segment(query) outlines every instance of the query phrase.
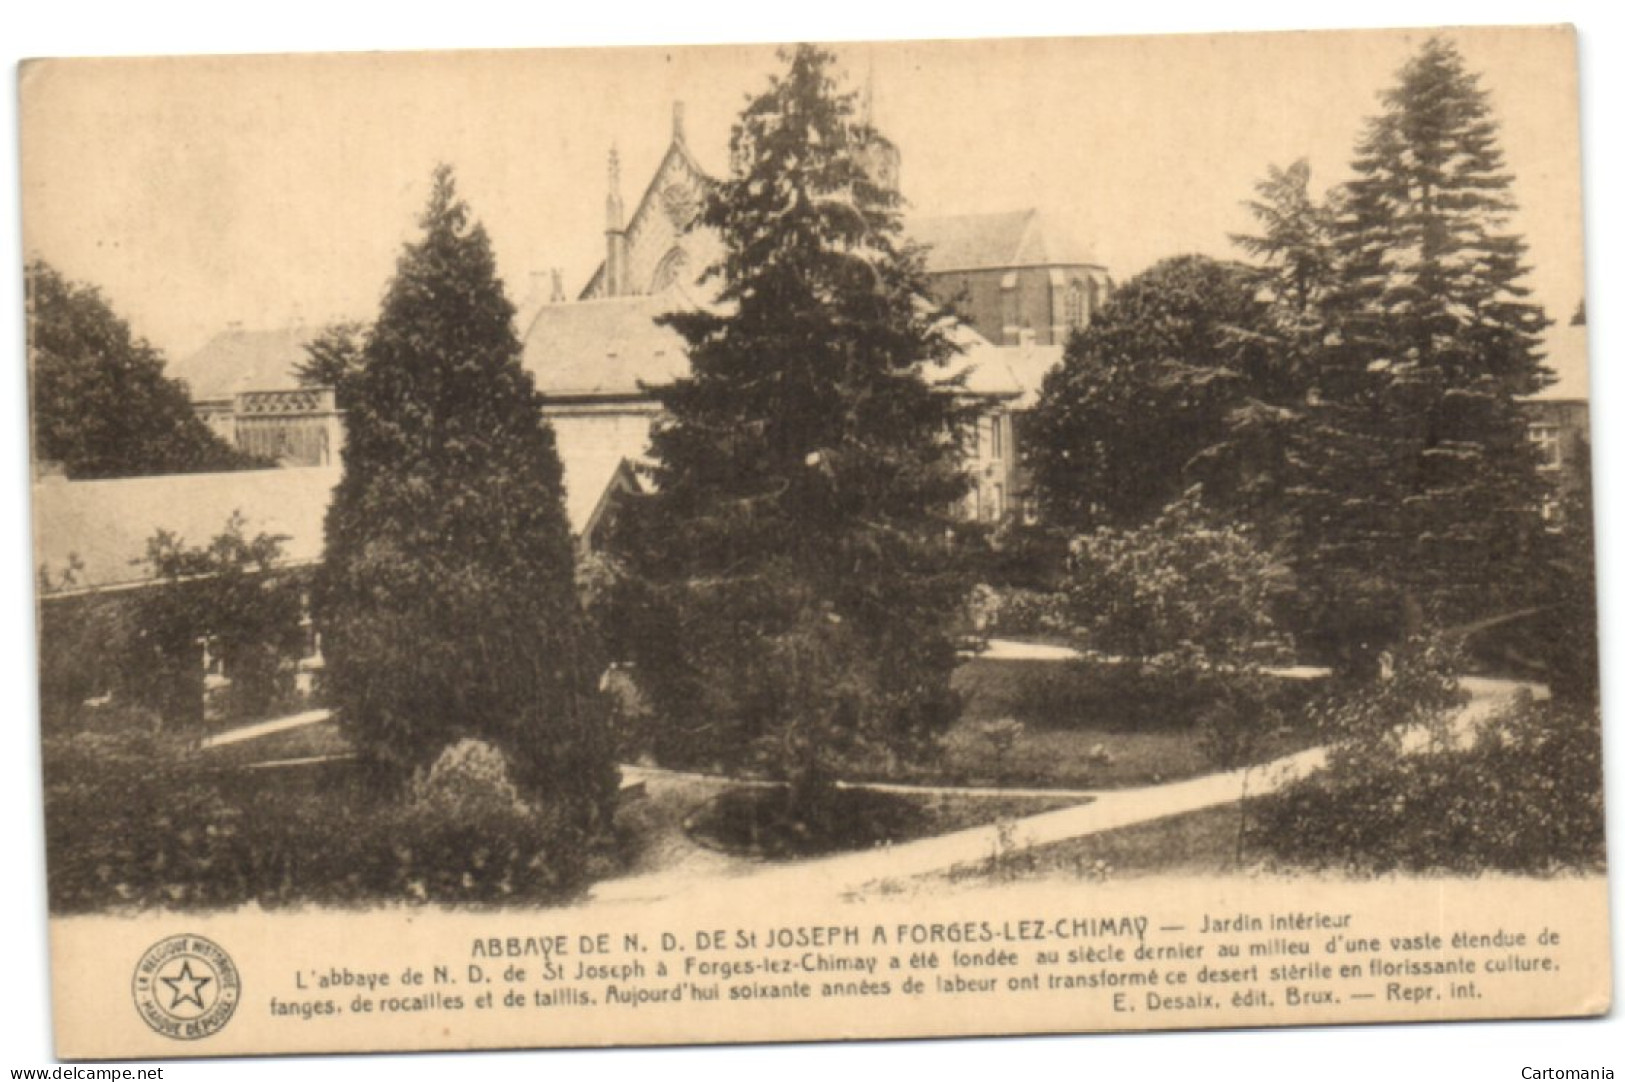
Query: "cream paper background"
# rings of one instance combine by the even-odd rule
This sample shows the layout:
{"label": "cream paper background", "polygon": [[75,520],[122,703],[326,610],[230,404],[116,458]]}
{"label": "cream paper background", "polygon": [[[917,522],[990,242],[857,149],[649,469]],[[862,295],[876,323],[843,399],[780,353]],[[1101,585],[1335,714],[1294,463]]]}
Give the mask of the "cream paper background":
{"label": "cream paper background", "polygon": [[[1591,1066],[1611,1064],[1618,1070],[1619,1060],[1599,1051],[1609,1046],[1603,1036],[1612,1022],[1600,1025],[1524,1026],[1489,1029],[1466,1027],[1393,1029],[1307,1033],[1273,1033],[1250,1037],[1195,1037],[1121,1038],[1108,1042],[1079,1040],[984,1044],[860,1046],[848,1049],[748,1050],[698,1054],[663,1053],[658,1058],[624,1053],[604,1053],[591,1060],[575,1056],[533,1057],[488,1057],[463,1062],[480,1068],[529,1073],[564,1069],[597,1073],[712,1073],[718,1070],[750,1072],[791,1069],[792,1064],[819,1070],[851,1069],[859,1064],[885,1069],[929,1070],[932,1064],[941,1068],[998,1064],[1002,1071],[1012,1062],[1069,1071],[1131,1070],[1162,1062],[1191,1067],[1198,1064],[1206,1075],[1217,1072],[1226,1064],[1251,1076],[1286,1077],[1270,1073],[1271,1067],[1296,1062],[1299,1073],[1311,1059],[1314,1073],[1342,1077],[1363,1077],[1373,1071],[1418,1078],[1435,1071],[1456,1071],[1470,1064],[1478,1064],[1475,1076],[1517,1077],[1516,1066],[1525,1062],[1540,1066]],[[7,1017],[7,1051],[23,1057],[0,1066],[21,1066],[41,1063],[50,1052],[43,1038],[41,1005],[47,989],[42,957],[44,921],[41,900],[37,779],[31,775],[37,764],[28,687],[32,679],[31,637],[24,617],[20,636],[8,644],[17,695],[16,721],[7,736],[22,735],[7,745],[9,763],[14,777],[8,807],[15,830],[7,831],[17,913],[13,918],[8,940],[14,959],[5,977]],[[1608,382],[1605,363],[1595,366],[1596,443],[1603,466],[1598,470],[1599,500],[1603,513],[1604,581],[1607,586],[1614,558],[1609,541],[1619,535],[1608,528],[1612,518],[1609,479],[1617,475],[1610,456],[1613,442],[1606,426]],[[1568,887],[1558,892],[1568,896],[1535,902],[1517,898],[1529,885],[1510,882],[1494,890],[1489,902],[1499,912],[1553,902],[1569,923],[1584,919],[1597,900],[1594,889]],[[1608,134],[1620,130],[1605,123],[1610,113],[1607,101],[1587,87],[1588,157],[1607,153]],[[93,991],[58,1005],[65,1017],[77,1013],[97,1019],[97,1039],[112,1036],[120,1024],[114,1012],[102,1013],[106,1001]],[[1591,308],[1593,357],[1605,357],[1609,342],[1607,293],[1600,290],[1594,277]],[[9,562],[21,599],[9,608],[14,612],[27,613],[26,519],[16,516],[17,556]],[[117,950],[97,947],[92,920],[86,927],[74,926],[73,937],[84,941],[86,953],[66,965],[94,968],[117,963],[104,956]],[[1041,1018],[1036,1027],[1029,1019],[977,1018],[954,1028],[972,1032],[1054,1027]],[[1608,242],[1599,240],[1595,225],[1599,216],[1606,218],[1612,208],[1599,214],[1599,182],[1592,173],[1589,210],[1593,226],[1591,237],[1593,271],[1608,258],[1597,254]],[[417,39],[375,40],[390,45],[509,44],[482,37],[448,42],[445,34],[422,31]],[[346,1070],[384,1068],[385,1064],[331,1059],[302,1065],[301,1069],[335,1076]],[[337,42],[311,34],[319,22],[313,14],[300,32],[310,35],[284,47],[316,48],[363,44],[360,38]],[[1588,76],[1597,77],[1597,64],[1608,65],[1607,37],[1598,42],[1586,37],[1581,40]],[[407,1074],[458,1069],[451,1061],[422,1057],[387,1066]],[[276,47],[275,34],[288,31],[285,12],[271,34],[250,34],[234,47],[242,49]],[[159,35],[145,43],[140,51],[167,51],[201,47]],[[1449,22],[1448,16],[1424,20],[1425,9],[1406,4],[1405,14],[1389,13],[1388,22]],[[288,928],[288,950],[296,950],[303,935],[316,935],[315,929]],[[702,24],[719,28],[704,37],[731,37],[719,27],[730,24],[683,21],[683,28],[691,33]],[[74,51],[117,51],[126,47],[127,38]],[[8,387],[17,398],[8,400],[19,429],[22,413],[20,388]],[[346,925],[342,933],[349,948],[363,947],[355,927]],[[660,1039],[704,1039],[705,1033],[684,1031],[658,1035]],[[246,1072],[274,1065],[241,1063],[215,1069]],[[794,37],[799,27],[789,29],[746,36],[777,38]],[[803,1035],[802,1022],[785,1022],[779,1035]],[[12,505],[20,510],[26,502],[26,487],[19,483]],[[1165,894],[1177,894],[1190,885],[1171,883],[1155,888]],[[227,1033],[238,1031],[250,1006],[247,1000]],[[1107,29],[1090,26],[1049,27],[1047,32]],[[537,29],[525,42],[529,44],[547,40],[546,29]],[[1414,897],[1404,901],[1413,920],[1416,908],[1427,904]],[[87,28],[93,24],[95,13],[82,8],[78,13]],[[1303,25],[1302,18],[1277,18],[1275,26]],[[876,31],[859,28],[841,36],[877,36]],[[1524,1005],[1533,1014],[1552,1005],[1549,1001]],[[925,32],[923,27],[891,28],[892,34]],[[1605,636],[1605,657],[1618,657],[1617,650],[1610,649],[1613,637]],[[1495,15],[1481,4],[1475,7],[1475,19]],[[16,311],[6,312],[9,328],[21,324]],[[1113,885],[1109,893],[1118,895],[1139,886]],[[6,271],[15,284],[17,259],[12,259]],[[9,336],[20,356],[20,330]],[[1610,740],[1611,759],[1618,761],[1617,741]],[[674,35],[644,36],[642,40],[671,40]],[[19,456],[12,475],[25,477]],[[1617,614],[1617,605],[1608,605],[1604,621]],[[1583,1004],[1578,1000],[1557,1010],[1579,1009]],[[210,935],[209,930],[188,921],[187,926]],[[116,982],[127,996],[127,976]],[[472,20],[457,30],[467,32],[478,20]],[[1199,24],[1188,21],[1175,28],[1196,28]],[[126,925],[128,933],[144,933],[144,929]],[[1157,29],[1143,24],[1118,29]],[[1544,20],[1560,13],[1541,11]],[[11,452],[17,452],[19,440],[12,440]],[[150,940],[168,932],[160,927]],[[1007,31],[1023,31],[1026,27],[1010,26]],[[467,920],[467,915],[456,915],[451,921]],[[1435,884],[1422,887],[1426,892],[1438,888]],[[222,48],[217,38],[210,48]],[[1354,1073],[1338,1073],[1352,1066]],[[979,33],[995,32],[983,26]],[[1600,957],[1590,961],[1600,967]],[[242,953],[233,949],[242,964]],[[1205,882],[1198,889],[1211,890]]]}

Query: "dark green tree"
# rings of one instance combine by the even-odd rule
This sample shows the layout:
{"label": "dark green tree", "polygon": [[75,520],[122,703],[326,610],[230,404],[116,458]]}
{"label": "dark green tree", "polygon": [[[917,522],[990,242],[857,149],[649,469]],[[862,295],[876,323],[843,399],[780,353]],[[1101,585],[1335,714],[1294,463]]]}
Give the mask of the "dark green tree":
{"label": "dark green tree", "polygon": [[641,681],[664,723],[663,757],[759,768],[790,782],[794,813],[809,821],[824,811],[836,769],[904,752],[951,721],[958,704],[948,685],[956,654],[947,632],[968,585],[953,561],[953,510],[966,491],[958,444],[972,411],[936,368],[952,354],[948,321],[927,304],[920,259],[900,241],[899,198],[867,165],[887,144],[856,115],[854,95],[837,90],[828,52],[804,45],[784,55],[788,69],[746,107],[731,136],[732,175],[709,194],[701,220],[720,233],[726,253],[710,273],[721,285],[715,306],[666,318],[688,343],[691,374],[653,391],[666,413],[652,440],[654,495],[628,511],[617,542],[627,573],[620,619]]}
{"label": "dark green tree", "polygon": [[318,614],[328,660],[328,691],[339,718],[367,760],[396,776],[423,765],[460,737],[477,737],[504,749],[525,791],[587,826],[606,811],[616,784],[595,687],[601,665],[584,629],[573,586],[573,545],[561,499],[561,464],[532,379],[520,366],[520,348],[487,235],[456,192],[450,167],[437,169],[420,239],[407,245],[365,346],[364,361],[351,389],[344,471],[326,522],[326,556],[318,581]]}
{"label": "dark green tree", "polygon": [[1353,662],[1431,623],[1445,626],[1520,605],[1533,576],[1527,574],[1544,494],[1519,401],[1550,379],[1536,347],[1547,318],[1526,296],[1523,242],[1505,230],[1514,206],[1488,98],[1452,44],[1435,37],[1406,65],[1360,142],[1331,227],[1336,272],[1322,302],[1326,331],[1315,354],[1291,503],[1299,530],[1299,578],[1316,599],[1311,621]]}
{"label": "dark green tree", "polygon": [[296,365],[294,373],[303,387],[333,387],[339,408],[347,407],[351,389],[363,362],[367,326],[357,322],[343,321],[326,326],[319,335],[304,345],[307,360]]}
{"label": "dark green tree", "polygon": [[1259,224],[1259,234],[1232,234],[1231,241],[1262,262],[1265,271],[1262,278],[1266,296],[1279,308],[1278,317],[1285,323],[1295,316],[1308,321],[1317,318],[1336,266],[1331,234],[1334,211],[1326,204],[1315,200],[1309,190],[1312,171],[1307,159],[1299,159],[1284,169],[1271,164],[1266,177],[1255,185],[1256,198],[1245,203]]}
{"label": "dark green tree", "polygon": [[1164,260],[1122,285],[1091,324],[1069,340],[1062,365],[1045,378],[1040,401],[1028,423],[1027,460],[1032,469],[1048,521],[1065,529],[1144,526],[1194,482],[1202,482],[1208,507],[1264,514],[1280,474],[1268,439],[1249,435],[1248,425],[1270,426],[1293,379],[1271,342],[1268,305],[1260,299],[1257,276],[1243,266],[1191,254]]}
{"label": "dark green tree", "polygon": [[1571,453],[1573,477],[1564,487],[1559,500],[1552,506],[1553,520],[1543,539],[1542,551],[1545,567],[1540,610],[1528,631],[1534,640],[1528,652],[1539,659],[1554,698],[1596,706],[1600,692],[1600,668],[1595,540],[1590,441],[1580,438]]}
{"label": "dark green tree", "polygon": [[29,342],[32,371],[34,448],[35,460],[61,462],[70,478],[81,479],[232,470],[266,465],[239,452],[213,433],[194,413],[183,383],[165,376],[163,354],[135,335],[94,287],[68,281],[43,260],[35,259],[26,266]]}

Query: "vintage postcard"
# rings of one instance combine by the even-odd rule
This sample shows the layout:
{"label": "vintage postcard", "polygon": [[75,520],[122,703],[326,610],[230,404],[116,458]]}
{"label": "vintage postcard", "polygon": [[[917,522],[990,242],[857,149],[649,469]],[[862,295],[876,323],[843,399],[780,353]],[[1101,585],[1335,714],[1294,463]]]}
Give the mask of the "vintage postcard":
{"label": "vintage postcard", "polygon": [[1112,38],[27,61],[18,72],[44,814],[56,1054],[70,1060],[924,1037],[1594,1016],[1611,1008],[1575,32],[1536,27]]}

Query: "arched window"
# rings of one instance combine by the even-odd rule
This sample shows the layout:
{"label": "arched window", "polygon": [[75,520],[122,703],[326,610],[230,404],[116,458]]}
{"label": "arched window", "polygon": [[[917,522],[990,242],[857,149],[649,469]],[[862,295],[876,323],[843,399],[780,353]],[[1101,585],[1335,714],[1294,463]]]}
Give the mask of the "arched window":
{"label": "arched window", "polygon": [[658,293],[674,284],[686,269],[688,260],[686,252],[680,247],[673,247],[661,260],[657,265],[652,276],[650,288],[650,293]]}

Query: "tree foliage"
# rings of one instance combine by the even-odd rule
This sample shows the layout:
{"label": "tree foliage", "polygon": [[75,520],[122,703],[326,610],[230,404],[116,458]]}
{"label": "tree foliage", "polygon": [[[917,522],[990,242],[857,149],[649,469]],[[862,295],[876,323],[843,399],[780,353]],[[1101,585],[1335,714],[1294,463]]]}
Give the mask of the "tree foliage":
{"label": "tree foliage", "polygon": [[601,665],[584,629],[573,587],[573,545],[562,504],[561,464],[512,325],[514,311],[497,279],[489,239],[457,194],[449,167],[437,169],[420,236],[402,254],[351,389],[344,471],[329,512],[318,599],[328,661],[328,691],[341,721],[369,761],[398,775],[428,764],[445,747],[467,736],[487,740],[509,755],[520,787],[585,824],[604,811],[615,787],[595,686]]}
{"label": "tree foliage", "polygon": [[1537,874],[1602,868],[1605,862],[1601,730],[1597,701],[1535,701],[1525,693],[1507,700],[1470,729],[1459,722],[1462,695],[1453,671],[1460,659],[1438,639],[1409,641],[1394,651],[1391,675],[1324,704],[1322,730],[1335,739],[1326,767],[1261,801],[1249,832],[1252,843],[1285,863],[1371,874],[1430,871],[1476,874],[1488,869]]}
{"label": "tree foliage", "polygon": [[1281,660],[1289,654],[1289,637],[1283,633],[1276,615],[1283,596],[1291,590],[1290,573],[1278,556],[1259,545],[1244,527],[1217,521],[1202,505],[1199,490],[1193,489],[1168,505],[1149,525],[1124,531],[1106,527],[1078,536],[1072,544],[1068,593],[1074,613],[1091,647],[1138,660],[1190,654],[1204,663],[1222,667]]}
{"label": "tree foliage", "polygon": [[1519,401],[1549,380],[1536,346],[1547,319],[1526,297],[1523,242],[1505,230],[1514,206],[1488,98],[1451,44],[1435,37],[1406,65],[1356,149],[1352,178],[1336,202],[1331,234],[1336,267],[1322,304],[1326,331],[1313,358],[1312,385],[1297,446],[1301,469],[1291,490],[1292,509],[1301,530],[1299,569],[1316,598],[1313,620],[1348,648],[1374,650],[1431,620],[1445,624],[1519,605],[1544,494]]}
{"label": "tree foliage", "polygon": [[1255,185],[1256,198],[1245,203],[1260,226],[1259,234],[1233,234],[1230,240],[1264,264],[1266,295],[1276,305],[1278,320],[1295,316],[1311,320],[1318,312],[1334,274],[1336,264],[1331,237],[1334,211],[1327,204],[1316,200],[1309,191],[1312,171],[1307,159],[1299,159],[1284,169],[1271,164],[1266,177]]}
{"label": "tree foliage", "polygon": [[1222,767],[1242,766],[1280,723],[1274,684],[1264,669],[1291,657],[1291,636],[1283,629],[1280,614],[1293,589],[1290,572],[1278,554],[1263,545],[1249,528],[1220,520],[1202,504],[1199,487],[1170,502],[1150,524],[1130,529],[1099,527],[1072,540],[1065,593],[1073,624],[1082,644],[1116,657],[1138,675],[1142,684],[1182,687],[1199,706],[1194,709],[1199,737],[1211,758]]}
{"label": "tree foliage", "polygon": [[148,541],[145,561],[161,584],[141,594],[136,607],[134,639],[130,645],[136,656],[128,667],[137,677],[141,700],[170,722],[195,718],[202,708],[203,647],[218,660],[230,683],[229,713],[235,717],[262,716],[291,691],[292,665],[303,650],[301,582],[278,567],[285,538],[262,533],[248,538],[241,514],[233,514],[222,531],[204,545],[194,547],[172,532],[160,530]]}
{"label": "tree foliage", "polygon": [[1062,365],[1046,377],[1039,403],[1027,425],[1027,454],[1049,522],[1068,529],[1144,526],[1193,482],[1203,481],[1209,503],[1261,510],[1268,502],[1280,470],[1259,428],[1271,429],[1281,421],[1277,408],[1292,377],[1269,340],[1268,306],[1259,298],[1256,275],[1238,265],[1191,254],[1162,261],[1120,287],[1089,326],[1069,340]]}
{"label": "tree foliage", "polygon": [[295,366],[295,375],[303,387],[333,387],[339,408],[346,408],[354,380],[358,378],[365,353],[365,338],[368,328],[360,322],[344,321],[326,326],[319,335],[304,345],[306,360]]}
{"label": "tree foliage", "polygon": [[94,287],[69,281],[47,263],[36,258],[26,268],[33,403],[34,454],[37,461],[61,462],[70,478],[86,479],[245,469],[265,464],[237,451],[212,432],[193,412],[184,384],[165,376],[163,354],[135,335]]}
{"label": "tree foliage", "polygon": [[866,171],[866,152],[882,138],[856,116],[854,95],[836,89],[828,52],[805,45],[786,55],[787,70],[746,107],[731,137],[732,176],[710,191],[701,221],[720,233],[726,255],[708,274],[720,286],[714,307],[666,317],[689,345],[690,375],[651,390],[666,412],[652,438],[654,495],[629,513],[617,541],[629,576],[621,603],[641,681],[667,725],[663,754],[734,765],[754,764],[792,782],[802,812],[813,807],[843,759],[902,749],[944,725],[957,708],[947,683],[955,654],[945,632],[966,587],[950,561],[951,510],[965,492],[956,437],[969,411],[931,370],[952,353],[947,320],[928,307],[919,258],[901,247],[898,196]]}

